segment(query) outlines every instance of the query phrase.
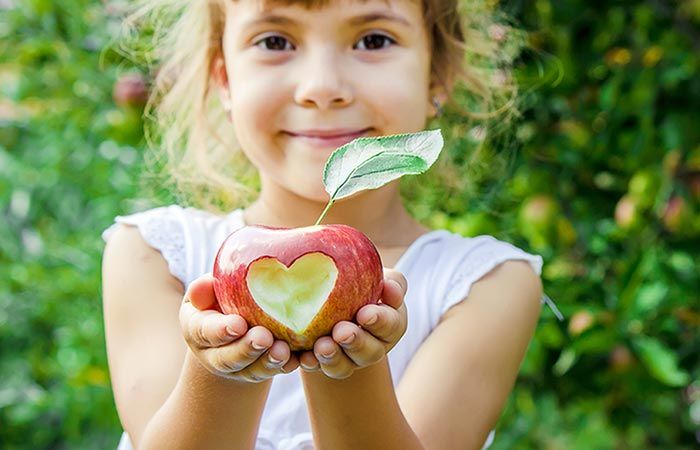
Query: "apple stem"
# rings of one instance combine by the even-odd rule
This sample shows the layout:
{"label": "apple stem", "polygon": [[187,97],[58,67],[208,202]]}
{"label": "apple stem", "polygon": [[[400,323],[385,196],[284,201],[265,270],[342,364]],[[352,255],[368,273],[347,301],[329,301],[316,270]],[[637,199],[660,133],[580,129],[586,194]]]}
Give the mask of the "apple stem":
{"label": "apple stem", "polygon": [[319,225],[321,221],[334,202],[334,201],[332,198],[328,203],[318,219],[314,225]]}

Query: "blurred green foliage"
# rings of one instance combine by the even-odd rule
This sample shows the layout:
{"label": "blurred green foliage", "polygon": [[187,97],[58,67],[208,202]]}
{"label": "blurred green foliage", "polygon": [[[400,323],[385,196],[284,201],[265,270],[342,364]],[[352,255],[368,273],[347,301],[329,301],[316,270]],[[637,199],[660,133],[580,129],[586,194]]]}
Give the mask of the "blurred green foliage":
{"label": "blurred green foliage", "polygon": [[[522,56],[518,75],[523,85],[524,114],[515,131],[517,153],[508,166],[478,180],[478,189],[495,194],[476,199],[436,190],[410,199],[409,207],[423,222],[467,235],[490,234],[545,257],[544,286],[566,317],[562,323],[545,310],[498,428],[494,449],[697,449],[700,432],[700,148],[700,0],[603,2],[537,0],[508,2],[508,12],[531,32],[531,49]],[[113,97],[114,82],[140,78],[109,44],[118,32],[121,2],[79,0],[0,0],[0,380],[0,441],[4,449],[115,448],[121,429],[114,407],[106,361],[100,298],[101,231],[118,215],[151,206],[138,198],[144,146],[140,103]],[[480,153],[497,156],[500,140],[487,138]],[[458,120],[447,112],[440,125],[447,130]],[[451,139],[446,150],[454,153],[465,140]],[[155,201],[173,200],[161,192]]]}

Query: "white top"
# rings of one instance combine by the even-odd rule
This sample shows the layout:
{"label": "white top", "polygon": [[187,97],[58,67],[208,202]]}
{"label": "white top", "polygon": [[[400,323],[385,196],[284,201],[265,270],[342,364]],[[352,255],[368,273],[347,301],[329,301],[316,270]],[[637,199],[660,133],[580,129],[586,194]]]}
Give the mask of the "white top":
{"label": "white top", "polygon": [[[417,349],[439,322],[442,315],[451,307],[464,299],[474,283],[502,262],[515,259],[528,261],[536,273],[540,276],[543,262],[541,257],[530,254],[508,243],[487,235],[466,238],[445,230],[433,230],[421,236],[409,246],[394,267],[406,277],[409,286],[404,301],[409,312],[407,331],[388,355],[393,383],[396,387],[404,371]],[[115,222],[137,226],[146,242],[161,252],[169,266],[170,272],[187,286],[199,276],[212,271],[216,252],[225,238],[232,232],[245,225],[242,208],[223,216],[216,215],[200,210],[172,205],[156,208],[132,215],[116,217]],[[312,437],[303,388],[299,372],[288,373],[274,376],[257,437],[256,450],[313,450]],[[117,450],[133,450],[128,434],[124,431]],[[106,241],[116,226],[116,223],[104,231],[102,237]],[[495,435],[492,429],[483,448],[489,447]]]}

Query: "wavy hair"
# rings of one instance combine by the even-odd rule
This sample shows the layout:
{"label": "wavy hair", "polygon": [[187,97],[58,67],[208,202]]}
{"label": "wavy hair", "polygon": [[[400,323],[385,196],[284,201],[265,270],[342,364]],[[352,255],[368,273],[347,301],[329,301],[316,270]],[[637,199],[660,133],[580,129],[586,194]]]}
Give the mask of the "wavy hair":
{"label": "wavy hair", "polygon": [[[151,151],[146,162],[151,174],[155,173],[162,186],[174,192],[178,202],[215,212],[222,212],[245,205],[254,199],[260,189],[257,172],[234,140],[233,129],[218,98],[211,74],[214,58],[220,53],[225,17],[224,0],[136,0],[125,16],[119,40],[121,49],[129,58],[146,65],[153,73],[150,97],[144,112],[146,120],[145,135]],[[434,119],[450,129],[447,137],[470,135],[473,141],[482,141],[489,124],[503,124],[516,114],[517,86],[511,73],[513,62],[525,40],[524,33],[512,26],[493,0],[421,0],[423,7],[423,16],[432,49],[431,76],[450,96],[444,107],[446,117]],[[451,149],[452,154],[439,159],[431,173],[441,185],[456,188],[463,186],[465,169],[476,158],[464,159],[464,149]],[[310,8],[321,7],[330,0],[261,0],[263,4],[295,4]]]}

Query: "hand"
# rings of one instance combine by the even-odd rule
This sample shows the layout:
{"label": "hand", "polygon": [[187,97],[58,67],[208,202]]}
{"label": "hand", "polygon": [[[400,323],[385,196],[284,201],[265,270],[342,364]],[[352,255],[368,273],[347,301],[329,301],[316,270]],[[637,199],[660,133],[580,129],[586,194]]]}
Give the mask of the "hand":
{"label": "hand", "polygon": [[197,279],[191,283],[183,299],[179,316],[184,337],[192,352],[209,372],[222,377],[250,383],[257,383],[267,380],[280,373],[289,373],[298,367],[298,357],[292,354],[288,344],[280,340],[275,341],[271,332],[266,327],[258,326],[248,329],[247,321],[237,314],[226,315],[219,310],[213,287],[213,277],[208,274]]}
{"label": "hand", "polygon": [[[356,314],[357,324],[347,321],[337,322],[332,331],[332,336],[323,336],[316,341],[312,351],[302,352],[299,358],[303,370],[307,372],[322,372],[329,377],[336,379],[343,379],[351,376],[354,371],[381,361],[405,333],[407,326],[407,311],[403,301],[407,288],[407,281],[401,273],[395,270],[385,268],[381,304],[363,306]],[[333,355],[329,358],[324,358],[323,355]]]}

